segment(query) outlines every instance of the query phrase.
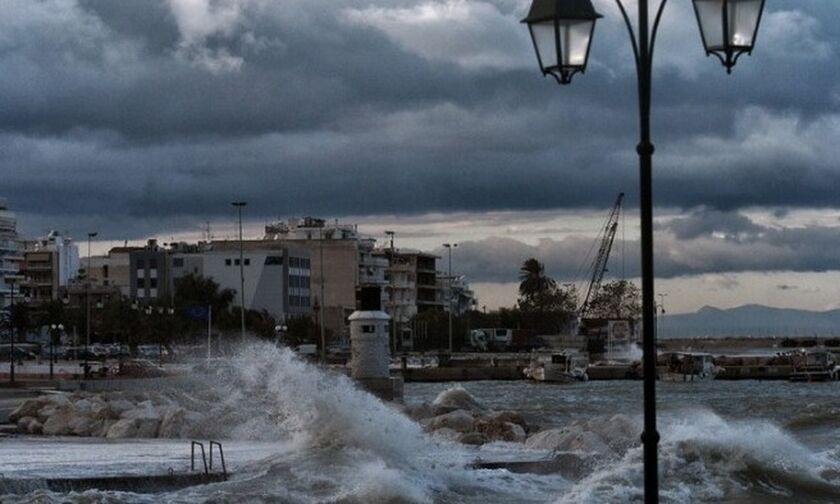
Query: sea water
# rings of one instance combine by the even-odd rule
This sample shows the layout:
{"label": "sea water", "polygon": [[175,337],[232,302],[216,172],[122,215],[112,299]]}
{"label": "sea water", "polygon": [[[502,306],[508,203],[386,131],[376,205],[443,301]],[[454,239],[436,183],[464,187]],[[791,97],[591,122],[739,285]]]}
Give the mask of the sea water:
{"label": "sea water", "polygon": [[[627,439],[623,449],[589,453],[558,454],[513,443],[495,443],[476,448],[432,437],[397,409],[356,388],[348,378],[321,370],[269,345],[252,345],[242,350],[211,386],[212,392],[189,399],[204,403],[211,420],[202,425],[207,437],[221,438],[232,477],[229,481],[160,494],[89,491],[82,493],[59,494],[43,490],[0,496],[1,502],[289,502],[524,503],[633,502],[642,500],[642,452],[638,430],[611,424],[619,413],[640,428],[642,409],[641,381],[624,381],[547,384],[512,382],[406,384],[406,404],[429,402],[448,389],[460,385],[487,409],[519,411],[531,426],[542,429],[586,425],[601,432],[614,428]],[[797,384],[782,382],[659,383],[660,488],[663,502],[840,502],[840,387],[837,383]],[[114,440],[26,437],[0,440],[0,489],[3,477],[48,478],[183,470],[189,466],[188,440]],[[474,461],[529,460],[547,459],[562,454],[571,467],[556,474],[541,475],[469,468]]]}

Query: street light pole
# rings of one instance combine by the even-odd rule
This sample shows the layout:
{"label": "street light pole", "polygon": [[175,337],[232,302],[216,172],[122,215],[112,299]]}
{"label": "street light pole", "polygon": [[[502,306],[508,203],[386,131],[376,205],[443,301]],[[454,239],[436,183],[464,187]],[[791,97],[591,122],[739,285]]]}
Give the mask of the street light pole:
{"label": "street light pole", "polygon": [[15,304],[15,287],[16,279],[12,278],[11,284],[10,325],[10,367],[9,382],[14,384],[15,380],[15,321],[16,317]]}
{"label": "street light pole", "polygon": [[389,278],[390,290],[389,303],[391,307],[391,344],[390,344],[392,355],[395,351],[396,325],[396,310],[395,275],[395,271],[394,267],[396,263],[395,259],[394,238],[395,232],[386,230],[385,233],[390,239],[390,253],[389,264],[391,271]]}
{"label": "street light pole", "polygon": [[88,370],[88,355],[90,342],[91,324],[90,288],[91,284],[91,276],[92,272],[91,267],[91,244],[92,238],[97,236],[99,232],[90,232],[87,234],[88,240],[88,256],[85,283],[86,313],[86,332],[84,358],[83,369],[83,378],[87,378]]}
{"label": "street light pole", "polygon": [[241,201],[237,202],[233,202],[232,205],[238,209],[239,244],[240,260],[239,258],[240,272],[240,315],[241,337],[244,341],[245,335],[245,316],[244,269],[244,252],[243,241],[242,218],[242,208],[246,206],[248,202]]}
{"label": "street light pole", "polygon": [[[651,69],[656,35],[667,0],[661,0],[651,30],[649,20],[649,0],[638,0],[637,32],[635,31],[622,1],[616,1],[630,37],[636,66],[639,113],[640,139],[636,149],[639,159],[641,242],[644,403],[644,432],[642,436],[643,445],[645,503],[658,503],[658,472],[657,453],[659,438],[656,428],[656,403],[655,398],[656,354],[653,245],[652,160],[654,148],[651,138]],[[544,76],[552,75],[560,84],[570,84],[574,75],[585,72],[596,21],[603,16],[596,12],[590,0],[533,0],[528,16],[522,21],[528,25],[540,68]],[[753,48],[765,0],[692,0],[706,54],[717,56],[729,72],[743,53],[750,54]]]}
{"label": "street light pole", "polygon": [[325,300],[324,295],[325,287],[324,266],[323,243],[323,223],[319,229],[319,245],[320,297],[319,325],[321,348],[321,360],[322,364],[326,364],[326,342],[325,325],[324,312]]}
{"label": "street light pole", "polygon": [[452,300],[453,296],[452,285],[452,249],[458,247],[457,243],[450,244],[445,242],[443,246],[448,249],[448,306],[448,348],[450,355],[453,351],[453,312]]}

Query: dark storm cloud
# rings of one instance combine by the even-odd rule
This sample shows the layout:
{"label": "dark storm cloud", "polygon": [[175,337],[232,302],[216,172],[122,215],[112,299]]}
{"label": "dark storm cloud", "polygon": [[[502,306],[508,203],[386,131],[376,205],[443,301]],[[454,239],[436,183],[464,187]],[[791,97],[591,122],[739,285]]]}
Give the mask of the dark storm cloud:
{"label": "dark storm cloud", "polygon": [[[107,238],[136,238],[160,229],[226,214],[230,198],[247,198],[252,217],[288,214],[365,215],[508,209],[587,208],[601,206],[605,195],[625,190],[632,206],[637,185],[635,88],[625,33],[611,1],[595,2],[606,16],[598,28],[589,72],[564,89],[538,76],[530,43],[518,20],[527,9],[527,1],[304,1],[266,2],[247,0],[113,2],[104,0],[18,0],[5,3],[0,44],[0,164],[3,176],[2,193],[21,214],[37,224],[54,220],[57,227],[95,221]],[[751,206],[836,206],[840,155],[840,93],[835,70],[840,27],[828,22],[838,9],[832,0],[806,2],[781,1],[770,3],[754,56],[742,58],[732,77],[704,55],[689,4],[673,3],[666,12],[658,45],[654,110],[656,202],[674,208],[708,207],[707,219],[738,215],[719,211]],[[706,230],[702,223],[673,223],[674,236],[690,239]]]}
{"label": "dark storm cloud", "polygon": [[[756,224],[743,214],[714,212],[703,209],[659,223],[655,243],[655,269],[657,278],[670,278],[695,275],[772,271],[821,272],[840,269],[840,228],[815,225],[805,226],[767,226]],[[573,236],[558,240],[544,239],[534,246],[515,239],[496,237],[459,243],[458,264],[464,266],[464,272],[472,282],[516,282],[519,265],[532,256],[545,263],[547,274],[561,281],[586,281],[598,247],[593,239]],[[615,242],[608,264],[607,278],[639,277],[639,241],[629,240],[623,244]],[[779,285],[779,291],[794,287]]]}

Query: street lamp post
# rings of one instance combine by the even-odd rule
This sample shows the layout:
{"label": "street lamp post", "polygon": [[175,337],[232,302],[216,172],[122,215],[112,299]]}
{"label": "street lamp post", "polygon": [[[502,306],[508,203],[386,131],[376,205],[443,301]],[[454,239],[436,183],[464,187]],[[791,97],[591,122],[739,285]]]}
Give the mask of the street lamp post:
{"label": "street lamp post", "polygon": [[[649,0],[638,0],[638,33],[634,31],[631,21],[621,0],[615,0],[629,33],[636,64],[640,129],[640,140],[636,149],[639,156],[641,240],[644,398],[644,480],[645,502],[658,503],[658,488],[656,412],[655,394],[656,358],[653,252],[652,159],[654,151],[650,133],[651,111],[651,68],[656,36],[666,0],[660,0],[651,31],[649,21]],[[590,0],[534,0],[527,17],[522,21],[528,25],[540,68],[544,76],[551,75],[561,84],[569,84],[576,73],[585,73],[596,20],[603,16],[596,12]],[[750,54],[753,48],[765,0],[692,0],[706,54],[717,56],[729,72],[743,53]]]}
{"label": "street lamp post", "polygon": [[447,279],[448,285],[448,348],[450,355],[453,351],[453,317],[452,310],[453,312],[452,299],[453,298],[452,291],[452,249],[458,247],[457,243],[449,244],[451,243],[444,243],[443,245],[448,251],[448,275]]}
{"label": "street lamp post", "polygon": [[396,312],[395,272],[395,268],[396,263],[395,256],[394,240],[395,232],[393,231],[386,230],[385,233],[389,238],[390,244],[390,254],[389,263],[391,271],[389,278],[390,293],[389,298],[389,302],[391,309],[391,335],[390,339],[391,343],[391,349],[392,355],[395,351],[396,339],[396,321],[397,317]]}
{"label": "street lamp post", "polygon": [[92,270],[91,269],[91,244],[92,238],[97,236],[99,232],[87,232],[88,246],[87,268],[85,278],[86,317],[86,332],[84,356],[83,371],[83,378],[87,378],[88,372],[88,355],[90,342],[91,324],[90,288]]}
{"label": "street lamp post", "polygon": [[657,320],[656,325],[657,330],[656,332],[658,338],[661,334],[663,316],[665,315],[664,299],[667,295],[666,293],[658,293],[657,295],[660,299],[657,312]]}
{"label": "street lamp post", "polygon": [[64,325],[60,324],[52,324],[50,328],[51,328],[50,340],[50,369],[49,374],[51,381],[54,377],[54,365],[56,361],[55,356],[55,347],[56,339],[59,338],[64,329]]}
{"label": "street lamp post", "polygon": [[9,383],[15,383],[15,321],[16,317],[15,304],[15,285],[18,278],[10,277],[6,277],[6,279],[11,285],[10,297],[11,301],[10,306],[10,364]]}
{"label": "street lamp post", "polygon": [[245,300],[244,285],[245,281],[244,276],[244,253],[243,242],[242,219],[242,210],[247,204],[247,202],[241,201],[231,203],[238,211],[239,243],[239,247],[240,257],[239,261],[240,269],[240,315],[241,337],[244,341],[245,335]]}

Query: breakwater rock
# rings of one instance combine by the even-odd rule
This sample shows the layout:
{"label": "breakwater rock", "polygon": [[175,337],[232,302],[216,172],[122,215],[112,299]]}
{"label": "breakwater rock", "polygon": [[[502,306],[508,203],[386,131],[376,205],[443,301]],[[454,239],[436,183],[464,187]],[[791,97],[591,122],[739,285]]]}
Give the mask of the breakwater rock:
{"label": "breakwater rock", "polygon": [[186,408],[176,399],[162,394],[146,393],[130,394],[119,392],[92,394],[80,392],[72,394],[52,394],[26,400],[9,415],[10,422],[17,424],[19,432],[32,434],[119,438],[178,438],[191,436],[205,421],[204,415]]}
{"label": "breakwater rock", "polygon": [[479,445],[496,441],[516,442],[521,443],[525,441],[530,430],[529,426],[522,416],[517,413],[509,411],[490,411],[473,398],[466,390],[460,387],[455,387],[440,393],[432,403],[425,403],[407,408],[406,412],[410,417],[419,422],[426,431],[443,438],[466,444]]}

